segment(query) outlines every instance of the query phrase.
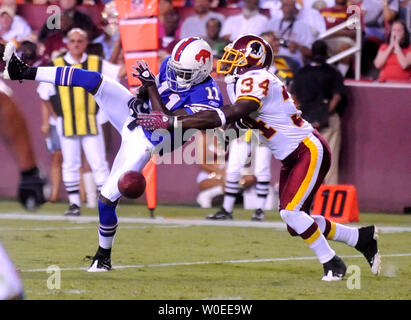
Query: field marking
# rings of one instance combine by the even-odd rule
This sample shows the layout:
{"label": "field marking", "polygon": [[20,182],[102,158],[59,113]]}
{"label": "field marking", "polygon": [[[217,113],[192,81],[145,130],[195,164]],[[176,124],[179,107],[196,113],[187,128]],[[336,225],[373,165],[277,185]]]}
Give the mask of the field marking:
{"label": "field marking", "polygon": [[[199,265],[220,264],[227,264],[250,263],[279,262],[288,261],[298,261],[317,260],[318,258],[314,256],[306,257],[294,257],[272,258],[250,259],[229,260],[211,261],[178,262],[151,264],[125,265],[113,266],[114,270],[128,269],[149,268],[164,267],[187,266]],[[385,258],[390,257],[411,257],[411,253],[398,253],[396,254],[386,254],[381,256]],[[47,268],[38,268],[34,269],[28,269],[18,270],[21,272],[31,273],[32,272],[47,272]],[[79,267],[75,268],[74,267],[70,268],[61,268],[60,271],[78,271],[87,270],[87,267]],[[340,258],[362,258],[362,255],[341,255]]]}
{"label": "field marking", "polygon": [[[73,230],[98,230],[97,226],[91,226],[87,227],[79,226],[73,226],[69,227],[0,227],[0,231],[52,231]],[[123,226],[119,226],[119,229],[145,229],[153,226],[133,226],[121,225]],[[172,225],[158,225],[160,226],[156,226],[156,228],[181,228],[186,227],[188,226]]]}
{"label": "field marking", "polygon": [[[278,221],[271,221],[257,222],[244,220],[217,221],[202,219],[188,219],[168,218],[158,217],[154,219],[150,218],[119,217],[120,228],[122,228],[121,223],[138,224],[163,225],[170,225],[190,227],[191,226],[210,226],[233,227],[250,227],[272,229],[286,231],[285,223]],[[60,215],[31,214],[25,213],[15,213],[0,213],[0,219],[9,220],[21,220],[44,221],[65,221],[77,223],[83,223],[98,222],[98,216],[90,216],[68,217]],[[389,226],[381,226],[377,225],[380,233],[392,233],[411,232],[411,227]]]}

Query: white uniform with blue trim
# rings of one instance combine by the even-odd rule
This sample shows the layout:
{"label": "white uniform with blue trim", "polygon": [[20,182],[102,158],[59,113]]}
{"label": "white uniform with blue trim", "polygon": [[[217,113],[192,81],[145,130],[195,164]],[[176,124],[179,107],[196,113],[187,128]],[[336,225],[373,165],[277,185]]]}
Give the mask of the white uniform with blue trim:
{"label": "white uniform with blue trim", "polygon": [[[127,89],[108,77],[103,77],[102,82],[97,92],[94,96],[98,104],[113,125],[122,136],[122,143],[114,161],[110,175],[100,192],[103,196],[111,201],[117,200],[121,195],[117,187],[118,180],[122,173],[128,170],[142,171],[142,170],[153,154],[155,146],[159,144],[163,140],[151,132],[146,130],[139,126],[132,130],[127,127],[129,123],[135,120],[130,114],[128,103],[133,96]],[[188,91],[179,93],[171,91],[167,83],[165,74],[168,58],[162,62],[159,74],[157,78],[159,92],[163,102],[170,111],[175,111],[182,108],[186,110],[189,115],[202,110],[212,108],[220,108],[223,104],[223,98],[218,86],[210,76],[201,83],[191,87]],[[171,134],[167,137],[173,142],[173,135]],[[147,112],[151,112],[151,108],[149,104]],[[173,144],[171,150],[173,150]]]}

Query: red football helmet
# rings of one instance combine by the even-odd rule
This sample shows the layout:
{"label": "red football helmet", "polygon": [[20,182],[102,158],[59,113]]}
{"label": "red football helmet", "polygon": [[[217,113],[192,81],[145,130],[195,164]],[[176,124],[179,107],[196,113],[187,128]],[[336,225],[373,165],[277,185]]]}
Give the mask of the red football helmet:
{"label": "red football helmet", "polygon": [[242,74],[248,71],[257,69],[268,68],[271,66],[273,57],[273,52],[270,44],[260,37],[252,34],[248,34],[239,37],[224,48],[224,53],[221,59],[218,60],[217,65],[217,72],[221,74]]}

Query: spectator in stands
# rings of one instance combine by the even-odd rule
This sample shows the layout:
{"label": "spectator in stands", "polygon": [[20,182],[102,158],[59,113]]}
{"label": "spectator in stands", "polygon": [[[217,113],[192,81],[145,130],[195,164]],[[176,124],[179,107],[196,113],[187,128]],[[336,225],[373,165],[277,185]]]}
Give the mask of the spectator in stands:
{"label": "spectator in stands", "polygon": [[[158,7],[159,7],[158,12],[159,10],[158,17],[158,37],[161,38],[165,36],[165,29],[164,24],[165,16],[169,11],[174,10],[173,4],[172,0],[159,0]],[[180,32],[179,27],[176,32],[176,36],[179,37]],[[179,24],[180,28],[181,24]]]}
{"label": "spectator in stands", "polygon": [[211,11],[210,12],[211,4],[211,0],[194,0],[194,4],[193,7],[196,15],[187,18],[183,21],[180,34],[180,38],[184,38],[192,36],[198,36],[204,38],[206,35],[206,22],[211,18],[216,18],[223,23],[225,19],[224,15]]}
{"label": "spectator in stands", "polygon": [[[74,28],[80,28],[86,31],[90,40],[94,39],[99,33],[97,27],[92,20],[88,15],[83,13],[78,10],[77,6],[81,4],[82,0],[59,0],[59,4],[62,10],[62,19],[61,24],[63,24],[63,17],[72,23],[64,29],[68,30]],[[46,42],[46,39],[52,35],[57,34],[62,32],[58,29],[49,29],[46,21],[40,31],[38,35],[38,40],[41,42]]]}
{"label": "spectator in stands", "polygon": [[379,76],[378,80],[382,82],[385,81],[411,81],[411,55],[410,34],[404,22],[400,20],[396,20],[392,25],[391,31],[387,39],[386,43],[382,44],[374,61],[375,67],[381,70]]}
{"label": "spectator in stands", "polygon": [[312,46],[312,62],[300,69],[294,77],[291,89],[294,98],[302,112],[303,118],[310,122],[314,128],[318,129],[323,136],[329,143],[332,155],[332,161],[330,169],[324,181],[325,184],[338,184],[338,164],[341,140],[340,118],[337,112],[337,107],[342,99],[344,92],[344,88],[343,79],[339,71],[332,66],[326,63],[327,56],[327,44],[322,40],[316,40]]}
{"label": "spectator in stands", "polygon": [[74,24],[72,16],[66,12],[63,12],[61,16],[61,28],[59,31],[49,35],[45,40],[44,43],[45,50],[44,54],[44,58],[48,61],[50,61],[67,52],[66,40],[65,40],[67,32],[70,30],[72,25]]}
{"label": "spectator in stands", "polygon": [[362,8],[364,12],[365,32],[365,38],[373,37],[381,41],[384,41],[386,33],[388,27],[394,20],[399,10],[399,0],[363,0],[361,4]]}
{"label": "spectator in stands", "polygon": [[281,0],[260,0],[260,8],[264,9],[268,9],[270,11],[270,15],[271,19],[281,19],[283,15],[282,16],[281,5],[282,5]]}
{"label": "spectator in stands", "polygon": [[286,56],[282,56],[278,55],[280,47],[280,40],[273,31],[266,31],[261,34],[261,37],[267,41],[270,45],[273,51],[274,56],[272,65],[269,70],[271,72],[274,74],[287,86],[291,83],[293,76],[297,71],[299,66],[293,59]]}
{"label": "spectator in stands", "polygon": [[[326,7],[326,3],[322,0],[317,0],[316,2],[312,2],[306,3],[301,1],[297,1],[295,6],[298,11],[296,16],[297,20],[309,25],[314,38],[317,38],[319,34],[323,33],[326,29],[324,21],[321,16],[318,10],[322,7]],[[272,20],[281,20],[283,17],[283,12],[281,9],[282,4],[282,0],[260,0],[260,8],[269,9],[270,11],[270,15]],[[334,0],[327,0],[330,2],[330,6],[334,4]]]}
{"label": "spectator in stands", "polygon": [[244,0],[244,4],[241,14],[235,15],[228,17],[223,25],[221,32],[221,36],[227,40],[232,41],[236,39],[240,35],[251,32],[258,35],[262,33],[267,27],[268,19],[265,15],[259,13],[259,0]]}
{"label": "spectator in stands", "polygon": [[120,36],[118,24],[118,13],[116,9],[115,2],[116,1],[112,0],[105,4],[102,14],[103,20],[102,22],[103,26],[103,33],[99,36],[93,40],[93,43],[97,43],[101,44],[103,53],[102,58],[107,60],[113,63],[118,63],[117,59],[116,54],[118,54],[117,49],[120,43]]}
{"label": "spectator in stands", "polygon": [[26,40],[22,41],[20,46],[18,50],[18,52],[22,60],[31,66],[35,67],[47,65],[48,61],[44,57],[41,52],[41,48],[39,48],[38,43],[29,40]]}
{"label": "spectator in stands", "polygon": [[411,19],[411,12],[409,13],[407,13],[408,8],[408,6],[411,6],[411,0],[399,0],[399,10],[398,17],[400,20],[407,21],[407,14],[410,16]]}
{"label": "spectator in stands", "polygon": [[179,17],[178,13],[174,10],[169,10],[165,15],[164,20],[164,24],[165,34],[163,37],[159,37],[159,50],[158,55],[159,53],[160,62],[166,57],[171,54],[174,47],[180,39],[176,36],[176,32],[179,26]]}
{"label": "spectator in stands", "polygon": [[306,8],[312,8],[318,10],[322,8],[323,7],[332,7],[335,3],[335,1],[333,0],[302,0],[301,2],[303,7]]}
{"label": "spectator in stands", "polygon": [[313,3],[314,7],[307,6],[304,6],[298,10],[297,19],[298,20],[309,25],[314,38],[315,39],[317,39],[319,35],[325,32],[326,30],[326,26],[325,22],[317,8],[318,6],[320,7],[323,5],[323,1],[320,5],[317,2]]}
{"label": "spectator in stands", "polygon": [[[356,31],[353,27],[341,30],[326,38],[325,41],[327,44],[329,51],[329,55],[333,56],[355,45],[355,41]],[[325,20],[327,30],[332,28],[348,20],[355,12],[348,13],[348,0],[335,0],[335,6],[324,8],[320,11]],[[338,68],[343,76],[345,76],[349,68],[350,64],[352,60],[352,56],[342,59],[338,64]]]}
{"label": "spectator in stands", "polygon": [[206,27],[207,31],[207,37],[203,39],[208,42],[210,45],[212,49],[214,58],[217,59],[221,58],[224,52],[224,48],[229,42],[229,41],[221,37],[220,38],[220,33],[222,26],[221,21],[215,18],[211,18],[211,19],[207,21]]}
{"label": "spectator in stands", "polygon": [[20,16],[16,16],[13,7],[3,5],[0,9],[0,36],[1,40],[5,43],[13,40],[18,48],[19,43],[30,36],[32,32],[32,30],[28,23]]}
{"label": "spectator in stands", "polygon": [[295,0],[282,0],[282,4],[281,9],[283,13],[283,17],[280,19],[271,19],[269,22],[265,31],[274,31],[279,38],[281,47],[278,54],[291,57],[301,66],[303,65],[303,59],[307,59],[311,56],[311,51],[310,49],[313,41],[314,41],[312,32],[310,31],[310,27],[306,24],[297,19],[298,11]]}

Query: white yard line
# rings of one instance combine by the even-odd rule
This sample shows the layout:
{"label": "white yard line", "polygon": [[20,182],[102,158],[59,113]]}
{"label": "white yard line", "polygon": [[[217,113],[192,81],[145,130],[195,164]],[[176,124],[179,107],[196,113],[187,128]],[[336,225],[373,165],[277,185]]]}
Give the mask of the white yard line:
{"label": "white yard line", "polygon": [[[211,261],[178,262],[153,264],[125,265],[114,265],[113,268],[117,270],[122,269],[154,268],[159,267],[191,266],[196,265],[223,264],[230,264],[253,263],[278,262],[289,261],[298,261],[317,260],[317,257],[313,256],[307,257],[293,257],[250,259],[231,260]],[[398,253],[396,254],[386,254],[381,256],[385,258],[392,257],[411,257],[411,253]],[[38,268],[34,269],[28,269],[20,270],[20,272],[47,272],[47,268]],[[61,268],[60,271],[76,271],[87,270],[87,267],[77,268]],[[341,258],[363,258],[363,255],[342,255]]]}
{"label": "white yard line", "polygon": [[[77,226],[74,226],[70,227],[0,227],[0,232],[5,231],[53,231],[74,230],[97,230],[97,226],[81,227],[82,226],[75,227]],[[149,227],[153,227],[154,226],[147,226],[145,225],[141,226],[137,226],[123,225],[118,227],[120,228],[118,229],[145,229]],[[158,228],[181,228],[186,227],[188,226],[170,225],[160,225],[154,227]]]}
{"label": "white yard line", "polygon": [[[119,217],[120,224],[123,223],[134,224],[132,223],[140,224],[161,225],[188,226],[210,226],[233,227],[244,227],[265,228],[279,230],[285,230],[285,223],[278,221],[266,222],[256,222],[245,220],[217,221],[202,219],[183,219],[158,217],[154,219],[148,218]],[[43,221],[65,221],[77,223],[83,223],[98,222],[98,217],[90,216],[68,217],[57,215],[34,214],[20,213],[0,213],[0,219],[9,220],[20,220]],[[378,226],[379,231],[382,233],[390,233],[411,232],[411,227],[389,226]]]}

